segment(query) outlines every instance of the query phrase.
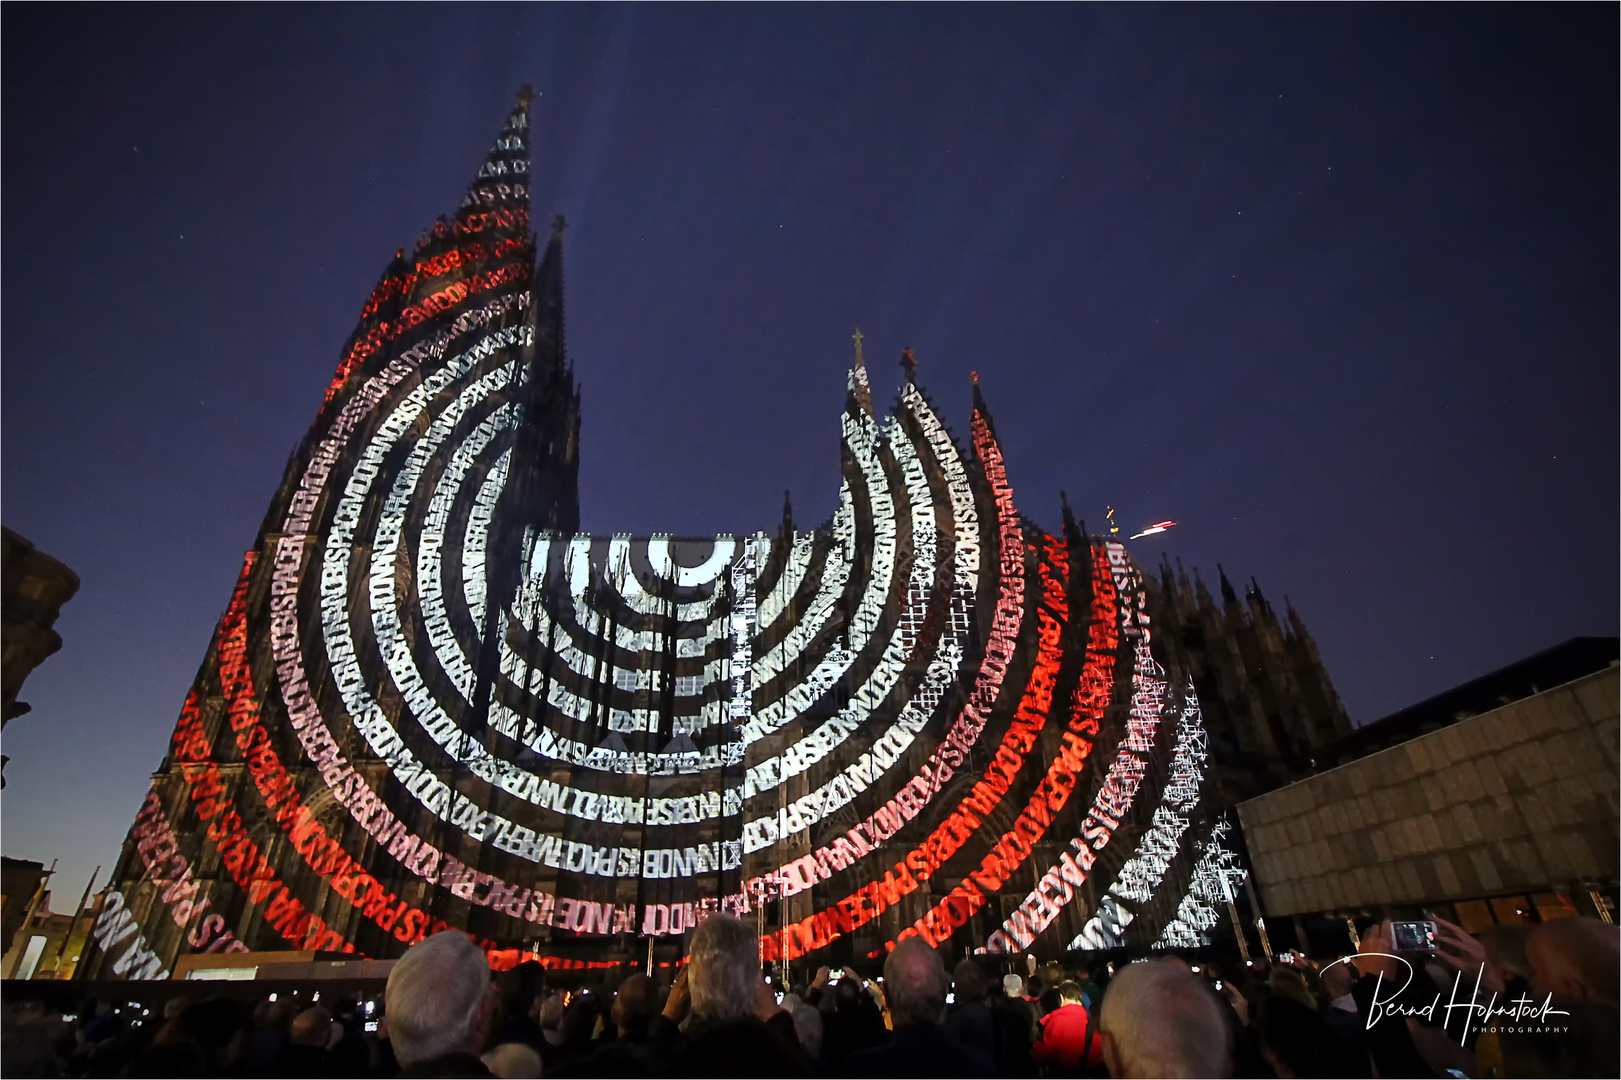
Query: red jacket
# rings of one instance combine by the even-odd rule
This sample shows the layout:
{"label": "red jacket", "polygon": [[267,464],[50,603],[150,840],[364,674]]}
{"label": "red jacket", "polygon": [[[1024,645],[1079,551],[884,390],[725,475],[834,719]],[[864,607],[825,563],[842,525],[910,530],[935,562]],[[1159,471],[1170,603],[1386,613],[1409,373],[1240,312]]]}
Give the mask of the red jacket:
{"label": "red jacket", "polygon": [[1091,1046],[1087,1047],[1088,1012],[1083,1004],[1073,1003],[1064,1005],[1040,1019],[1041,1033],[1031,1053],[1038,1064],[1051,1065],[1068,1072],[1079,1072],[1083,1067],[1083,1056],[1089,1065],[1101,1065],[1103,1061],[1096,1026],[1091,1031]]}

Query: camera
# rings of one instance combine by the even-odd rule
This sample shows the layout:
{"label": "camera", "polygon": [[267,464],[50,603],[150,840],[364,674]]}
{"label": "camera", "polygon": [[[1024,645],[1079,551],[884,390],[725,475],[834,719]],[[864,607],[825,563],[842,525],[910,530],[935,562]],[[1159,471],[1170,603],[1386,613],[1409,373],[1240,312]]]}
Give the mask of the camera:
{"label": "camera", "polygon": [[1437,925],[1434,921],[1423,920],[1396,922],[1391,923],[1393,948],[1397,952],[1432,953],[1436,951]]}

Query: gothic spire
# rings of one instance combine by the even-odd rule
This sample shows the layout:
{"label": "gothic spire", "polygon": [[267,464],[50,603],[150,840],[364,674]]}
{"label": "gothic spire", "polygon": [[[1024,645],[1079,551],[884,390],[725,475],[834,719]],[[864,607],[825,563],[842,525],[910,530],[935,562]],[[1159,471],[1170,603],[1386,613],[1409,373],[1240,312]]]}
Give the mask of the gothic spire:
{"label": "gothic spire", "polygon": [[499,219],[504,211],[521,220],[516,225],[526,229],[530,203],[530,153],[529,148],[531,88],[526,84],[520,90],[514,106],[468,191],[457,214],[457,222],[464,227],[476,221],[475,214],[494,213]]}
{"label": "gothic spire", "polygon": [[990,412],[981,392],[981,388],[976,372],[972,386],[973,404],[974,410],[980,414],[993,435],[995,434],[994,422]]}
{"label": "gothic spire", "polygon": [[554,221],[546,248],[536,267],[531,289],[533,324],[536,328],[536,357],[540,373],[553,378],[564,376],[567,367],[564,312],[563,243],[566,221],[560,214]]}
{"label": "gothic spire", "polygon": [[855,361],[849,377],[849,390],[863,411],[869,416],[875,416],[868,374],[864,361],[863,344],[864,337],[858,326],[853,335],[855,354]]}

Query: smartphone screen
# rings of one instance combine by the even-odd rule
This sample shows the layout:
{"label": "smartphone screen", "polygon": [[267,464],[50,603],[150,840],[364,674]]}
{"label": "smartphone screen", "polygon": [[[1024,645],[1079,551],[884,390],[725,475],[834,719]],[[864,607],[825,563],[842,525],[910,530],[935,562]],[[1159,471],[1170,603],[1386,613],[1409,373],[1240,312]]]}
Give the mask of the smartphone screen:
{"label": "smartphone screen", "polygon": [[1392,939],[1394,949],[1398,952],[1434,952],[1438,929],[1433,921],[1392,922]]}

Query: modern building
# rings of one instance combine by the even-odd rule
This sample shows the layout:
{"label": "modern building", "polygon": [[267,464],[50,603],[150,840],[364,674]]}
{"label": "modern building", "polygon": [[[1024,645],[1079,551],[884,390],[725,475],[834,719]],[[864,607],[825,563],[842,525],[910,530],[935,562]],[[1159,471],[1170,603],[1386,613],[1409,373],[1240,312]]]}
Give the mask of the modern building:
{"label": "modern building", "polygon": [[1621,675],[1616,638],[1579,638],[1471,682],[1363,728],[1329,753],[1345,762],[1242,804],[1238,808],[1262,909],[1268,919],[1292,922],[1297,936],[1321,952],[1348,947],[1347,920],[1424,917],[1433,912],[1474,932],[1494,923],[1540,921],[1579,913],[1612,921],[1621,874],[1617,748]]}
{"label": "modern building", "polygon": [[1286,633],[1250,614],[1168,599],[1118,540],[1089,535],[1067,510],[1052,533],[1021,512],[990,412],[976,385],[965,440],[946,427],[905,356],[906,383],[889,417],[874,408],[858,332],[843,410],[838,510],[825,522],[737,536],[580,535],[577,487],[581,401],[564,347],[561,222],[541,246],[529,231],[529,98],[523,95],[459,210],[395,257],[364,307],[311,428],[289,462],[127,841],[97,925],[96,976],[161,977],[189,952],[305,950],[386,959],[447,925],[469,932],[501,967],[538,952],[546,963],[578,965],[678,956],[683,936],[711,911],[732,911],[760,928],[767,962],[815,964],[875,956],[904,935],[990,953],[1196,944],[1219,929],[1241,869],[1229,843],[1226,790],[1212,779],[1201,679],[1221,704],[1218,753],[1282,754],[1284,770],[1343,728],[1343,713],[1296,617]]}

